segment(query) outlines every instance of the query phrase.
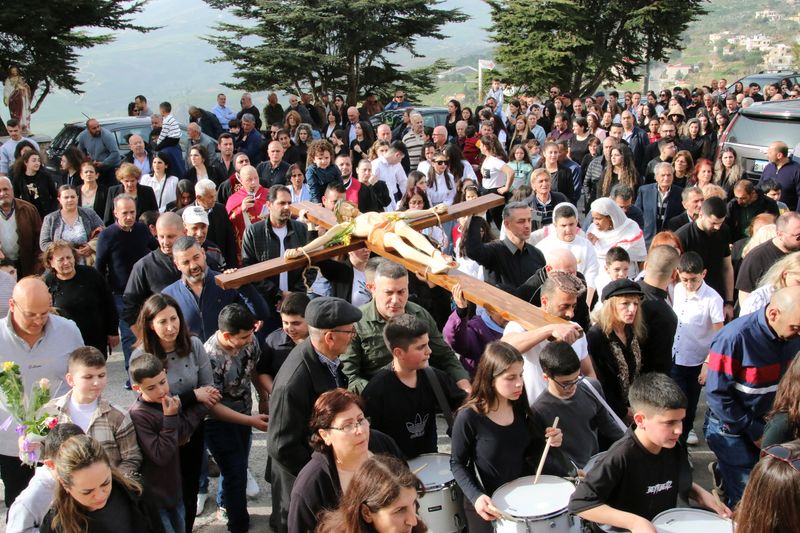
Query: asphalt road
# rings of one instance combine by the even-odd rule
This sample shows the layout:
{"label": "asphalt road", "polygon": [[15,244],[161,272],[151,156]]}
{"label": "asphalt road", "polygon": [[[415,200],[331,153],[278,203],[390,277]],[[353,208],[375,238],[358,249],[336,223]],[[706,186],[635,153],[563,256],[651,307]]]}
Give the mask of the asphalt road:
{"label": "asphalt road", "polygon": [[[271,500],[270,487],[264,479],[266,456],[267,434],[259,431],[254,431],[251,453],[249,461],[250,469],[262,490],[257,497],[249,500],[249,510],[251,517],[251,531],[271,531],[268,524],[268,519],[271,512]],[[105,395],[113,404],[122,407],[129,406],[135,397],[133,392],[124,389],[125,375],[121,352],[115,352],[108,360],[109,380]],[[701,397],[701,404],[698,409],[698,414],[695,424],[695,430],[700,438],[700,443],[696,446],[690,447],[691,456],[694,467],[694,481],[707,489],[711,489],[711,480],[706,466],[713,458],[713,453],[708,449],[702,436],[702,415],[705,411],[705,400]],[[225,533],[227,529],[224,521],[217,518],[217,507],[213,496],[217,488],[217,478],[211,478],[209,491],[210,495],[205,507],[205,512],[196,519],[195,531],[207,533]],[[439,452],[450,453],[450,438],[445,434],[446,424],[440,415],[437,421],[439,436]],[[5,516],[6,512],[5,506],[0,500],[0,515]],[[3,526],[0,531],[6,531]]]}

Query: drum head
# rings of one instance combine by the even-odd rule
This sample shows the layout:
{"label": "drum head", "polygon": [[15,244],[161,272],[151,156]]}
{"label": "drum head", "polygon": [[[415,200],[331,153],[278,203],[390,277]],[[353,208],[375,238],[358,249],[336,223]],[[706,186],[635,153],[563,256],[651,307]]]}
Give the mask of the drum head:
{"label": "drum head", "polygon": [[445,486],[454,479],[450,466],[450,454],[424,454],[408,461],[410,471],[415,472],[421,468],[416,474],[427,490],[428,489]]}
{"label": "drum head", "polygon": [[567,480],[554,476],[542,475],[536,485],[533,484],[534,476],[527,476],[505,484],[496,490],[492,496],[495,506],[508,515],[518,518],[548,517],[559,514],[567,508],[570,497],[575,490],[575,486]]}
{"label": "drum head", "polygon": [[733,522],[723,518],[714,513],[697,509],[681,508],[679,509],[673,509],[662,512],[653,519],[653,524],[659,533],[733,533]]}

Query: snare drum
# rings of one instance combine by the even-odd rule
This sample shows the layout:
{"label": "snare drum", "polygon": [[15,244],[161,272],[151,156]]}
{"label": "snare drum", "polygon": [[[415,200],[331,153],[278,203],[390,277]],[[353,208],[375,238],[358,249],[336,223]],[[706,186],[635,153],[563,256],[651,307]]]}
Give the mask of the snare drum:
{"label": "snare drum", "polygon": [[534,476],[527,476],[505,484],[496,490],[492,496],[493,504],[508,517],[494,522],[495,532],[502,533],[577,533],[581,531],[580,520],[569,514],[567,509],[571,495],[575,490],[575,486],[567,480],[555,476],[541,475],[537,484],[533,484]]}
{"label": "snare drum", "polygon": [[677,508],[665,511],[657,515],[652,522],[659,533],[733,533],[733,522],[714,513],[699,509],[685,508]]}
{"label": "snare drum", "polygon": [[419,500],[419,515],[425,523],[431,533],[456,533],[462,530],[465,524],[462,505],[463,499],[462,493],[456,484],[450,468],[450,454],[424,454],[408,461],[410,469],[413,473],[421,468],[416,474],[425,488],[425,494]]}

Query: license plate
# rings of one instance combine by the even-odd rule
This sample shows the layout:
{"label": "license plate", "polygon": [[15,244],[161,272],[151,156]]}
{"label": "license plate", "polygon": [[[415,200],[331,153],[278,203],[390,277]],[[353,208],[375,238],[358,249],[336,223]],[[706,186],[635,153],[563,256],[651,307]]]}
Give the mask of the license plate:
{"label": "license plate", "polygon": [[763,171],[765,167],[768,163],[768,161],[762,160],[754,160],[753,167],[753,172],[759,173],[763,172]]}

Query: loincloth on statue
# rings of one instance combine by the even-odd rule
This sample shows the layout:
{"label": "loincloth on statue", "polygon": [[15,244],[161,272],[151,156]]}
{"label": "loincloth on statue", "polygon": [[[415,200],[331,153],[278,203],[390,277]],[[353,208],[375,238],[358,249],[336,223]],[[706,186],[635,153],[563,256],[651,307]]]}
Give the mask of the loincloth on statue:
{"label": "loincloth on statue", "polygon": [[395,225],[396,220],[384,220],[372,228],[367,238],[367,242],[374,245],[382,247],[386,247],[384,240],[386,233],[394,233]]}

